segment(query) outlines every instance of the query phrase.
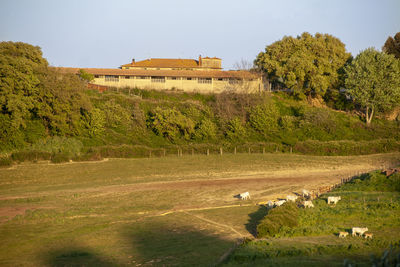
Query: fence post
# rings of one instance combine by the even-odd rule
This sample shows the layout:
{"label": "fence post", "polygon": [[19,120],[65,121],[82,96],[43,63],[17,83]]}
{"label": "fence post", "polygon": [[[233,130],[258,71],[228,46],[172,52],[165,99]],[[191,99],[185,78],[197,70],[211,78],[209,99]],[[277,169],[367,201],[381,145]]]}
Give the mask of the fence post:
{"label": "fence post", "polygon": [[150,149],[149,154],[149,158],[153,157],[152,156],[152,151]]}
{"label": "fence post", "polygon": [[223,150],[221,146],[220,148],[220,154],[222,157],[223,154]]}
{"label": "fence post", "polygon": [[278,150],[278,145],[276,145],[276,149],[275,151],[277,154]]}
{"label": "fence post", "polygon": [[235,156],[237,152],[237,148],[235,147],[234,147],[234,154]]}
{"label": "fence post", "polygon": [[167,150],[163,149],[163,154],[164,158],[166,155],[166,151]]}
{"label": "fence post", "polygon": [[249,146],[248,151],[248,153],[251,154],[251,148]]}
{"label": "fence post", "polygon": [[290,148],[290,153],[292,153],[293,149],[291,145]]}
{"label": "fence post", "polygon": [[209,156],[209,149],[207,149],[207,156]]}
{"label": "fence post", "polygon": [[263,147],[263,154],[265,154],[265,147]]}

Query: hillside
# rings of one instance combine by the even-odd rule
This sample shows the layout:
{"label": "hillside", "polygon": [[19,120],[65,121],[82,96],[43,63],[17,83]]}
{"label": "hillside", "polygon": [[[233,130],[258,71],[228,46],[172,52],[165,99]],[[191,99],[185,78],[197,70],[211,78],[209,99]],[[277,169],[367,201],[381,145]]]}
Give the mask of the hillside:
{"label": "hillside", "polygon": [[49,67],[39,48],[23,43],[2,42],[0,47],[3,63],[1,70],[7,79],[2,80],[0,124],[0,149],[3,156],[0,160],[0,165],[7,165],[14,161],[26,161],[51,160],[55,162],[74,160],[94,160],[106,157],[138,157],[161,156],[168,154],[220,153],[222,149],[225,153],[244,152],[289,152],[320,155],[343,155],[366,154],[399,151],[400,125],[398,121],[388,121],[377,118],[368,125],[364,123],[363,118],[351,102],[342,97],[337,98],[335,105],[350,109],[348,113],[328,108],[323,102],[317,107],[286,93],[239,94],[231,92],[216,94],[187,93],[176,91],[161,91],[130,89],[110,89],[103,93],[87,89],[86,75],[65,74]]}
{"label": "hillside", "polygon": [[[394,266],[399,263],[398,255],[400,251],[399,219],[400,213],[400,173],[396,173],[387,177],[377,171],[354,177],[351,181],[313,201],[315,207],[306,209],[301,206],[302,200],[294,204],[285,204],[268,211],[262,208],[257,212],[266,214],[265,218],[258,221],[258,234],[261,238],[246,242],[236,250],[224,266],[273,266],[277,265],[294,266],[319,266],[323,263],[329,263],[329,266],[343,266],[343,262],[358,266],[371,266],[374,262],[378,266]],[[351,236],[351,227],[368,227],[368,232],[373,234],[372,240],[357,236]],[[278,221],[276,214],[280,209],[289,217],[285,222],[291,221],[291,225],[283,226],[283,221]],[[335,205],[328,205],[326,199],[330,196],[340,196],[341,200]],[[348,236],[344,238],[337,237],[341,231],[349,232]],[[391,248],[388,255],[384,256],[384,250]],[[269,232],[261,232],[264,228],[263,223]],[[268,221],[264,220],[270,216],[275,216]],[[273,219],[276,225],[271,225]],[[277,228],[275,232],[270,231]]]}

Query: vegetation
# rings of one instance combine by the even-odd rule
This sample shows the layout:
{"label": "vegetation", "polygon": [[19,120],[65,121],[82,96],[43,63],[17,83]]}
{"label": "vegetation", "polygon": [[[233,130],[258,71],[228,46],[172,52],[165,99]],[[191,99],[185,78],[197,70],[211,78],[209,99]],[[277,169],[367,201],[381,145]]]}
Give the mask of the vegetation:
{"label": "vegetation", "polygon": [[385,53],[394,55],[397,59],[400,59],[400,32],[399,32],[395,34],[394,37],[389,36],[384,45],[382,49]]}
{"label": "vegetation", "polygon": [[371,48],[363,51],[354,59],[350,65],[345,68],[346,76],[345,84],[347,89],[347,93],[363,108],[365,108],[365,116],[367,124],[370,124],[374,114],[377,111],[386,111],[390,110],[400,102],[400,61],[396,59],[393,55],[388,55],[382,52],[379,52]]}
{"label": "vegetation", "polygon": [[[262,264],[284,264],[290,266],[296,262],[309,261],[311,265],[326,262],[333,264],[342,264],[344,259],[350,263],[364,266],[370,264],[370,254],[375,255],[371,259],[375,262],[380,261],[381,255],[386,248],[393,246],[393,252],[387,260],[395,263],[398,262],[397,256],[400,252],[400,237],[399,233],[400,225],[398,218],[400,214],[400,173],[393,174],[388,177],[376,171],[356,177],[347,183],[314,201],[315,208],[298,208],[293,203],[272,209],[260,222],[257,228],[259,237],[276,237],[245,242],[231,257],[228,266],[247,265],[257,266]],[[347,237],[343,239],[338,238],[339,231],[351,232],[351,227],[368,227],[369,231],[374,235],[372,240],[368,240],[358,237]],[[327,196],[341,196],[341,200],[334,206],[326,204]]]}
{"label": "vegetation", "polygon": [[350,58],[350,53],[346,52],[345,46],[339,39],[327,34],[320,34],[318,33],[313,36],[306,32],[296,38],[289,36],[266,47],[265,52],[261,52],[257,57],[255,63],[257,68],[267,73],[269,78],[273,83],[282,85],[286,88],[293,90],[298,96],[311,95],[315,95],[324,96],[327,90],[335,89],[339,87],[339,71]]}
{"label": "vegetation", "polygon": [[[170,265],[187,266],[199,265],[206,266],[214,265],[224,253],[234,246],[240,236],[232,228],[243,236],[249,235],[247,225],[252,214],[258,211],[256,203],[265,200],[268,196],[301,187],[302,182],[309,182],[309,170],[318,171],[333,178],[339,173],[353,173],[364,168],[375,168],[384,164],[399,164],[400,153],[358,156],[331,157],[288,154],[244,154],[229,154],[217,155],[171,156],[160,158],[122,159],[110,159],[106,161],[51,164],[44,162],[20,164],[11,168],[0,168],[0,261],[2,266],[108,266],[147,265],[166,266]],[[232,196],[250,186],[252,200],[240,201]],[[290,174],[303,176],[304,180],[283,182]],[[108,153],[121,151],[108,147]],[[265,173],[269,176],[260,180],[260,175]],[[322,181],[312,179],[316,185]]]}
{"label": "vegetation", "polygon": [[[300,95],[322,96],[334,102],[333,106],[350,107],[354,99],[356,107],[365,105],[377,115],[374,122],[365,127],[356,113],[345,113],[334,111],[323,104],[319,107],[312,107],[307,102],[284,93],[238,94],[228,92],[216,95],[206,95],[168,91],[163,92],[128,89],[109,90],[103,93],[88,90],[86,85],[93,77],[82,69],[79,76],[59,73],[56,68],[49,67],[39,48],[24,43],[2,42],[0,46],[0,107],[0,150],[4,167],[13,161],[49,159],[53,161],[96,159],[109,156],[125,156],[134,157],[167,154],[178,149],[215,152],[222,148],[226,151],[233,151],[236,146],[238,152],[252,151],[257,152],[289,152],[325,155],[342,155],[376,153],[398,151],[400,136],[400,122],[382,120],[382,113],[395,106],[398,93],[396,84],[398,73],[393,57],[378,52],[376,64],[386,64],[394,71],[382,74],[387,76],[381,84],[374,86],[374,99],[368,96],[368,86],[356,87],[365,76],[357,77],[356,69],[367,51],[360,55],[346,68],[348,77],[344,80],[341,70],[350,57],[340,40],[329,35],[317,34],[313,36],[306,33],[297,38],[288,37],[268,47],[265,53],[261,53],[258,58],[258,67],[269,73],[271,79],[276,82],[285,75],[284,83]],[[352,100],[347,100],[337,89],[346,80]],[[275,55],[282,50],[287,60],[274,62],[270,56]],[[367,118],[369,123],[371,115],[369,111]]]}

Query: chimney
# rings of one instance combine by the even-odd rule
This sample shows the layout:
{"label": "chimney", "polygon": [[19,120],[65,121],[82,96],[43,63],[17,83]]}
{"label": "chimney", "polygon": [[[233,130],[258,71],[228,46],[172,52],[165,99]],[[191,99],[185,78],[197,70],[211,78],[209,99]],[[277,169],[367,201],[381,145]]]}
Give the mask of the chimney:
{"label": "chimney", "polygon": [[202,64],[202,59],[200,54],[199,56],[199,65],[201,68]]}

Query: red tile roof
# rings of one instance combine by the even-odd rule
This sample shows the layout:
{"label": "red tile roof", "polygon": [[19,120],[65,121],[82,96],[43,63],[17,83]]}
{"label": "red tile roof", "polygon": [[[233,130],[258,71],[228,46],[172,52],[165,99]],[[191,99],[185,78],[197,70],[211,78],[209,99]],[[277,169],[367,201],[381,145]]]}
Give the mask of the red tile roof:
{"label": "red tile roof", "polygon": [[[134,62],[120,66],[123,67],[139,67],[164,68],[201,68],[201,65],[198,60],[190,59],[174,59],[154,58],[150,58],[152,59],[141,60],[143,61]],[[202,58],[200,57],[199,59],[214,59],[221,60],[218,58],[214,57],[212,58],[208,57]]]}
{"label": "red tile roof", "polygon": [[200,67],[198,61],[193,59],[167,59],[157,58],[153,58],[151,59],[147,59],[142,61],[134,62],[127,64],[121,66],[124,67],[144,67],[163,68],[196,68]]}
{"label": "red tile roof", "polygon": [[153,70],[131,69],[111,69],[89,68],[77,68],[57,67],[53,67],[63,73],[71,73],[78,74],[80,69],[82,69],[91,74],[96,75],[109,75],[132,76],[152,76],[175,77],[188,77],[211,78],[245,78],[250,79],[259,78],[259,75],[248,71],[222,71],[218,70],[214,71],[192,70]]}

